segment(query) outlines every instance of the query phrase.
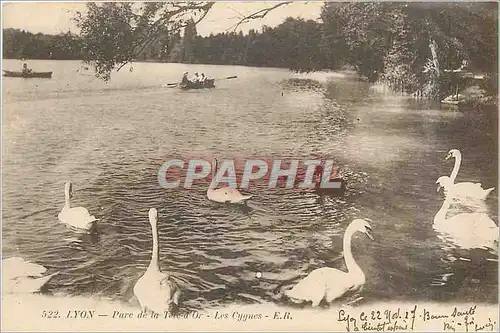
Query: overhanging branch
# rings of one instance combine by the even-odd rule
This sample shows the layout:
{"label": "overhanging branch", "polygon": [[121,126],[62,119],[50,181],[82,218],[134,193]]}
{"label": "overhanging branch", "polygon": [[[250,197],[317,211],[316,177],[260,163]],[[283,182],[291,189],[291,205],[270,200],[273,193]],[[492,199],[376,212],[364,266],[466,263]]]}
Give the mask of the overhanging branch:
{"label": "overhanging branch", "polygon": [[[132,52],[136,58],[139,55],[153,43],[155,42],[159,35],[163,32],[162,25],[165,26],[168,31],[177,31],[187,26],[189,20],[185,20],[181,17],[186,13],[196,11],[200,11],[203,13],[194,22],[195,25],[205,18],[208,13],[215,3],[216,2],[209,2],[201,4],[197,3],[185,4],[175,2],[170,4],[176,9],[170,10],[165,10],[165,13],[161,17],[151,24],[143,34],[143,35],[135,44],[132,48]],[[118,71],[128,63],[135,59],[129,59],[131,60],[121,64],[117,70]],[[171,27],[168,26],[173,22],[175,24]]]}
{"label": "overhanging branch", "polygon": [[274,5],[270,7],[259,10],[249,15],[241,17],[240,21],[230,28],[227,30],[231,30],[236,31],[237,28],[241,25],[255,19],[261,19],[268,15],[272,10],[276,9],[285,5],[287,5],[293,2],[294,1],[287,1],[285,2],[281,2]]}

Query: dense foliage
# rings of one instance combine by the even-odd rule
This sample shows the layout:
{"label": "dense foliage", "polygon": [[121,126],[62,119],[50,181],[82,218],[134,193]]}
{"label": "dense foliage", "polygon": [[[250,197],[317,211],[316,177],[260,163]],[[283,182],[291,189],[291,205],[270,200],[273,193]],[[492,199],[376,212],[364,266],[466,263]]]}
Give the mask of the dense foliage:
{"label": "dense foliage", "polygon": [[35,34],[17,29],[3,29],[3,54],[4,58],[9,58],[20,59],[24,58],[29,59],[58,59],[62,60],[73,59],[81,59],[80,49],[81,51],[80,39],[69,32],[64,34],[56,35],[45,35],[40,33]]}
{"label": "dense foliage", "polygon": [[[358,3],[326,3],[321,14],[324,34],[323,39],[339,50],[339,56],[350,65],[354,66],[361,75],[365,76],[371,81],[382,80],[395,89],[410,92],[420,89],[431,95],[438,91],[442,92],[447,89],[448,82],[443,74],[444,69],[457,69],[463,60],[468,60],[471,69],[492,73],[497,73],[497,3],[420,3],[416,2],[400,3],[381,2],[377,3]],[[439,88],[428,87],[429,83]]]}
{"label": "dense foliage", "polygon": [[[251,29],[248,34],[231,32],[212,35],[205,37],[184,33],[183,43],[184,49],[190,51],[188,61],[194,63],[219,64],[283,67],[307,71],[321,68],[321,54],[318,50],[321,40],[320,24],[312,20],[306,21],[299,19],[288,18],[276,28],[264,27],[261,33]],[[175,62],[183,60],[171,56],[169,60]]]}

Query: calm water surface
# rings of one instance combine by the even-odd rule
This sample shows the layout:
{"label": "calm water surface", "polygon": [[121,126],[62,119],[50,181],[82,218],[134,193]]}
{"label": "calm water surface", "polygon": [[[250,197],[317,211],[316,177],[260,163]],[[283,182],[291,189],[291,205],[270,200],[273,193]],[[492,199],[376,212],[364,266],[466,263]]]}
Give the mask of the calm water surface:
{"label": "calm water surface", "polygon": [[[440,240],[432,228],[432,220],[444,200],[436,191],[435,179],[450,174],[454,162],[443,160],[448,150],[458,147],[464,157],[457,181],[480,181],[485,188],[497,185],[497,110],[458,110],[420,103],[382,91],[346,74],[314,75],[307,81],[285,70],[238,67],[140,63],[115,74],[108,84],[76,71],[80,63],[69,61],[32,61],[32,69],[55,71],[52,80],[4,78],[3,83],[3,256],[19,256],[62,272],[50,284],[52,294],[102,296],[128,301],[133,295],[132,287],[150,262],[151,240],[148,210],[155,206],[159,212],[161,267],[177,276],[184,289],[183,302],[185,308],[199,308],[237,302],[283,302],[278,291],[294,284],[315,268],[327,265],[345,270],[342,249],[343,232],[352,219],[362,217],[372,218],[374,242],[361,234],[354,235],[353,254],[367,276],[362,303],[377,300],[497,302],[497,253],[458,250]],[[283,156],[305,158],[320,154],[331,158],[342,168],[349,185],[345,198],[326,198],[284,189],[268,189],[262,184],[247,189],[254,197],[247,207],[220,205],[206,200],[206,184],[199,183],[192,189],[163,190],[157,183],[157,169],[168,158],[206,157],[233,158]],[[69,180],[74,184],[73,204],[84,206],[100,220],[96,235],[77,234],[58,222],[57,215],[64,203],[64,182]],[[183,70],[203,72],[216,78],[237,75],[239,79],[219,81],[215,90],[189,91],[161,87],[163,83],[177,82]],[[498,224],[496,189],[483,208]],[[19,69],[20,62],[6,59],[2,65],[7,69]],[[264,273],[261,279],[254,277],[257,271]]]}

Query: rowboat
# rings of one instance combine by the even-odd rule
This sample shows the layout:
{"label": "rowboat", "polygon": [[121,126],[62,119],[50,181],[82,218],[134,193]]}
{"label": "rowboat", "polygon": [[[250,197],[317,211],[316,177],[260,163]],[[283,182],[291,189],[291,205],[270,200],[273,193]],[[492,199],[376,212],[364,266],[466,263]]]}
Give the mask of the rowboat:
{"label": "rowboat", "polygon": [[3,76],[6,77],[10,77],[31,78],[51,78],[52,74],[52,72],[29,72],[15,71],[11,71],[3,70],[4,72]]}
{"label": "rowboat", "polygon": [[203,82],[194,82],[188,81],[187,83],[178,85],[180,88],[185,90],[196,89],[215,88],[215,82],[214,84],[215,79],[207,79]]}
{"label": "rowboat", "polygon": [[458,105],[464,102],[465,100],[465,96],[461,94],[454,94],[447,97],[442,100],[441,101],[442,104],[457,105]]}
{"label": "rowboat", "polygon": [[454,100],[442,100],[441,103],[444,104],[455,105],[459,105],[460,103],[460,101]]}
{"label": "rowboat", "polygon": [[162,86],[162,87],[173,88],[178,87],[184,90],[197,89],[215,88],[215,80],[219,80],[217,81],[224,80],[235,79],[238,77],[236,76],[230,76],[228,77],[220,78],[206,79],[202,82],[198,82],[188,81],[184,83],[183,82],[179,83],[167,83],[163,85]]}

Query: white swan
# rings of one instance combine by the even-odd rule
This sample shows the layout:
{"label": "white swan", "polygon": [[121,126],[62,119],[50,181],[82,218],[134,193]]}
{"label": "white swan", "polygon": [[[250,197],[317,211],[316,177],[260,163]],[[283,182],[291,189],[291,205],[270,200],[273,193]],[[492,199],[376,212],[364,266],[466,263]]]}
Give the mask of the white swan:
{"label": "white swan", "polygon": [[80,229],[89,230],[92,228],[97,220],[94,216],[91,216],[86,208],[82,207],[70,207],[70,200],[72,197],[72,184],[69,182],[65,182],[65,204],[63,208],[59,214],[58,213],[58,218],[61,222]]}
{"label": "white swan", "polygon": [[[488,248],[493,249],[497,248],[499,229],[493,220],[485,213],[464,213],[458,214],[447,219],[446,215],[453,200],[452,196],[447,195],[440,210],[436,214],[433,221],[433,229],[456,245],[464,249],[483,248]],[[438,192],[442,186],[438,184]]]}
{"label": "white swan", "polygon": [[37,292],[56,275],[60,273],[58,272],[45,276],[42,275],[48,270],[43,266],[26,261],[22,258],[18,257],[12,257],[2,260],[2,290],[6,293],[33,293]]}
{"label": "white swan", "polygon": [[333,268],[325,267],[314,270],[306,277],[290,290],[285,291],[285,295],[289,297],[293,302],[300,303],[306,301],[312,301],[312,306],[318,306],[323,299],[329,303],[345,294],[349,291],[355,291],[361,289],[365,282],[365,275],[353,258],[351,247],[351,239],[354,233],[358,231],[365,233],[371,239],[373,239],[370,233],[371,227],[368,222],[362,219],[357,219],[352,221],[345,231],[343,242],[343,251],[347,269],[347,273]]}
{"label": "white swan", "polygon": [[179,287],[168,273],[164,273],[160,271],[159,262],[159,243],[157,227],[157,211],[154,207],[149,210],[149,220],[152,228],[153,242],[152,255],[150,264],[145,273],[139,278],[134,287],[134,293],[140,305],[143,310],[150,310],[162,314],[165,310],[169,310],[171,305],[178,306],[179,299],[181,292]]}
{"label": "white swan", "polygon": [[[207,195],[208,199],[216,202],[225,203],[243,203],[252,197],[252,195],[247,196],[243,195],[236,189],[229,187],[225,187],[217,189],[214,188],[214,181],[212,181],[207,191]],[[212,162],[212,180],[214,180],[217,168],[217,160],[215,157]]]}
{"label": "white swan", "polygon": [[463,182],[454,184],[461,164],[462,156],[458,149],[453,149],[448,152],[446,159],[447,160],[453,157],[455,158],[455,164],[450,177],[443,176],[438,179],[439,183],[444,189],[446,195],[450,195],[457,198],[463,198],[478,199],[483,200],[496,188],[483,189],[481,183]]}

